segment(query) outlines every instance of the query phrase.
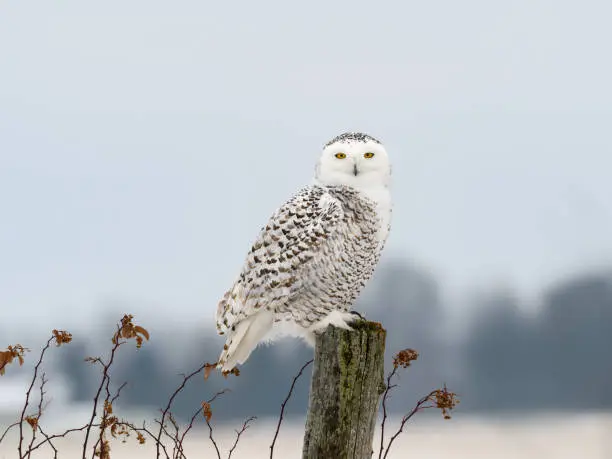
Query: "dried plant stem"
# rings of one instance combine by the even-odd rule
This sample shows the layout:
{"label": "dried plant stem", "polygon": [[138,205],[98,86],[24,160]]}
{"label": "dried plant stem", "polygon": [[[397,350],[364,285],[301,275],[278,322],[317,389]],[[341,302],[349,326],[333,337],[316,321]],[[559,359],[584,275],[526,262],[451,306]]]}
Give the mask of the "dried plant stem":
{"label": "dried plant stem", "polygon": [[[181,436],[180,440],[179,440],[178,444],[181,454],[183,454],[182,447],[185,438],[187,434],[193,427],[197,416],[203,414],[208,422],[209,418],[205,412],[203,407],[201,407],[196,411],[195,411],[190,420],[190,422]],[[217,392],[214,396],[205,402],[209,405],[214,401],[220,396],[225,394],[225,393],[229,392],[229,389],[224,389]],[[209,423],[209,428],[212,429],[212,427]]]}
{"label": "dried plant stem", "polygon": [[389,374],[387,377],[385,390],[383,394],[382,404],[383,416],[381,423],[381,431],[380,448],[379,452],[378,459],[382,459],[382,457],[384,450],[384,443],[385,425],[388,417],[386,403],[389,396],[391,390],[397,386],[391,384],[392,378],[396,375],[398,367],[394,366],[393,370]]}
{"label": "dried plant stem", "polygon": [[18,426],[19,424],[19,422],[14,422],[14,423],[8,426],[0,437],[0,443],[2,442],[8,433],[11,429]]}
{"label": "dried plant stem", "polygon": [[[145,443],[145,436],[155,442],[158,459],[163,455],[167,459],[187,459],[185,451],[185,440],[196,424],[199,415],[203,416],[209,431],[208,436],[215,450],[217,459],[222,457],[220,445],[215,438],[215,430],[211,421],[212,413],[210,406],[217,398],[230,391],[226,388],[216,393],[192,414],[187,425],[180,424],[170,410],[177,397],[193,377],[203,372],[205,380],[216,365],[205,363],[187,375],[182,375],[182,381],[170,396],[159,420],[154,420],[160,428],[155,432],[143,422],[142,427],[137,427],[130,422],[118,419],[113,406],[128,383],[121,384],[115,391],[111,392],[111,368],[116,359],[117,350],[131,338],[135,338],[139,348],[144,338],[148,339],[148,331],[131,323],[132,316],[125,315],[112,340],[113,345],[107,358],[86,358],[102,367],[102,376],[93,400],[93,407],[89,422],[81,427],[69,429],[60,434],[49,435],[40,425],[41,418],[46,412],[45,395],[48,381],[45,373],[40,370],[47,351],[54,339],[60,344],[70,342],[72,336],[64,332],[53,331],[54,335],[44,345],[34,369],[32,379],[26,393],[25,401],[18,421],[6,427],[0,438],[0,444],[12,429],[19,427],[19,459],[31,459],[32,453],[48,444],[53,451],[53,459],[57,459],[60,454],[54,440],[76,432],[86,432],[81,452],[84,459],[91,453],[91,457],[109,458],[110,439],[136,431],[140,443]],[[401,367],[406,369],[419,354],[407,348],[394,357],[393,368],[384,381],[381,377],[377,386],[377,394],[381,394],[383,382],[387,384],[383,392],[380,449],[377,459],[387,459],[396,439],[400,436],[408,422],[417,413],[425,409],[438,408],[446,419],[450,418],[450,412],[458,402],[455,394],[445,388],[435,390],[420,399],[412,409],[402,417],[398,428],[385,444],[385,433],[388,428],[388,408],[391,392],[399,385],[393,383]],[[270,458],[273,459],[274,450],[285,415],[287,405],[293,394],[297,382],[314,359],[310,359],[302,366],[292,380],[288,393],[281,404],[278,422],[270,448]],[[240,428],[235,430],[235,438],[227,453],[227,459],[232,459],[244,434],[257,418],[253,416],[245,420]],[[40,380],[40,396],[36,413],[26,414],[32,401],[32,392],[37,380]],[[92,428],[100,428],[100,433],[92,450],[88,449]],[[24,423],[29,424],[32,429],[31,439],[27,443],[24,438]],[[105,406],[101,417],[97,419],[97,408],[102,402]],[[171,443],[167,439],[173,442],[172,456],[168,453]],[[240,375],[237,370],[231,374]]]}
{"label": "dried plant stem", "polygon": [[[115,355],[119,347],[125,342],[117,338],[114,343],[108,363],[104,363],[102,359],[94,359],[102,365],[103,369],[103,375],[93,400],[93,405],[92,412],[89,423],[87,427],[82,451],[82,459],[86,459],[87,453],[87,446],[92,426],[97,415],[97,409],[101,392],[107,383],[107,379],[109,379],[109,367],[113,364]],[[123,326],[119,326],[118,329],[117,336],[120,336]]]}
{"label": "dried plant stem", "polygon": [[179,439],[178,432],[178,428],[176,436],[172,438],[175,444],[173,452],[173,459],[186,459],[183,447],[185,438],[188,433],[193,427],[197,416],[201,414],[203,409],[201,407],[195,411],[191,417],[188,425],[183,432]]}
{"label": "dried plant stem", "polygon": [[249,424],[253,421],[257,419],[256,417],[250,417],[244,422],[242,427],[240,430],[236,430],[236,437],[235,441],[233,445],[229,451],[227,459],[231,459],[231,457],[239,442],[241,435],[250,427]]}
{"label": "dried plant stem", "polygon": [[395,434],[391,437],[386,448],[384,446],[384,441],[385,425],[387,418],[387,414],[386,403],[392,389],[398,386],[391,383],[392,379],[397,376],[398,368],[407,369],[418,357],[418,352],[412,349],[404,349],[397,353],[393,358],[393,369],[389,374],[386,380],[386,386],[382,400],[383,418],[381,424],[381,438],[378,459],[386,459],[393,443],[396,439],[403,431],[405,424],[418,412],[425,409],[436,408],[441,410],[444,419],[451,419],[450,412],[459,402],[456,397],[456,394],[447,390],[446,385],[441,389],[437,389],[431,392],[426,396],[421,398],[410,412],[403,417],[399,427]]}
{"label": "dried plant stem", "polygon": [[101,424],[87,424],[81,427],[69,429],[60,434],[57,434],[45,436],[45,440],[42,440],[31,448],[32,452],[36,450],[45,444],[50,442],[52,440],[59,438],[63,438],[72,433],[81,432],[89,428],[93,427],[97,427]]}
{"label": "dried plant stem", "polygon": [[[146,433],[154,442],[156,439],[156,434],[151,431],[151,430],[147,428],[146,423],[147,422],[143,422],[143,426],[139,428],[132,424],[128,422],[123,421],[118,423],[118,425],[124,426],[129,429],[135,432],[140,433]],[[166,459],[170,459],[170,455],[169,455],[165,446],[162,441],[161,448],[165,455]],[[166,431],[165,434],[169,435]]]}
{"label": "dried plant stem", "polygon": [[[408,414],[403,417],[399,427],[395,434],[391,437],[382,457],[386,459],[390,451],[391,447],[393,443],[396,439],[403,431],[405,424],[420,410],[434,407],[434,405],[426,406],[425,405],[429,400],[430,402],[432,398],[438,391],[431,391],[427,396],[423,397],[419,400],[415,406]],[[382,444],[382,438],[381,440],[381,446]]]}
{"label": "dried plant stem", "polygon": [[206,423],[209,429],[209,438],[213,445],[215,449],[217,456],[218,459],[221,459],[221,455],[217,444],[214,438],[213,433],[213,428],[208,418],[205,418]]}
{"label": "dried plant stem", "polygon": [[162,411],[162,416],[159,422],[160,427],[157,436],[155,437],[156,445],[156,458],[159,459],[160,455],[161,442],[161,438],[164,428],[165,420],[169,413],[174,400],[177,396],[183,389],[186,385],[189,380],[193,377],[201,372],[210,365],[208,362],[204,363],[197,369],[188,375],[183,375],[183,381],[171,395],[166,406]]}
{"label": "dried plant stem", "polygon": [[40,419],[42,415],[43,410],[43,406],[44,396],[46,392],[44,391],[44,387],[47,382],[45,377],[45,373],[42,373],[41,377],[40,392],[40,399],[38,404],[36,420],[36,425],[32,427],[33,429],[32,436],[26,452],[26,457],[29,458],[31,457],[31,449],[34,443],[36,438],[36,433],[38,429],[39,431],[40,425]]}
{"label": "dried plant stem", "polygon": [[[209,438],[213,444],[217,454],[218,459],[221,459],[220,451],[216,442],[213,435],[213,428],[210,422],[210,418],[211,416],[209,411],[208,414],[204,408],[202,409],[206,423],[209,429]],[[224,394],[230,390],[225,389],[224,390],[217,392],[213,397],[206,401],[206,405],[210,406],[210,404],[216,400],[216,398]]]}
{"label": "dried plant stem", "polygon": [[29,387],[26,393],[26,397],[23,408],[21,412],[19,423],[19,441],[18,450],[20,458],[24,457],[23,454],[23,442],[24,438],[23,433],[23,424],[25,416],[25,413],[29,404],[30,395],[37,378],[39,369],[44,357],[46,352],[50,346],[51,342],[54,338],[54,336],[50,337],[42,350],[38,361],[34,368],[33,376]]}
{"label": "dried plant stem", "polygon": [[[106,450],[106,443],[104,443],[106,427],[108,426],[109,412],[107,412],[107,407],[112,405],[119,397],[122,390],[127,384],[127,382],[125,382],[119,386],[114,396],[111,397],[110,388],[110,377],[106,378],[105,389],[106,395],[104,403],[102,419],[100,423],[101,428],[100,433],[92,451],[92,459],[96,457],[97,448],[100,447],[99,456],[104,458],[104,454],[109,454]],[[118,425],[122,425],[120,422]]]}
{"label": "dried plant stem", "polygon": [[273,457],[274,449],[275,445],[280,429],[283,419],[286,405],[290,398],[293,392],[296,383],[298,379],[302,376],[303,372],[315,359],[311,359],[304,364],[299,371],[294,377],[288,393],[285,399],[281,405],[281,409],[278,422],[274,436],[273,440],[270,446],[270,459],[274,458]]}
{"label": "dried plant stem", "polygon": [[[43,430],[39,425],[39,430],[41,434],[45,439],[46,442],[49,443],[50,447],[53,449],[54,453],[54,459],[58,459],[58,451],[51,439]],[[30,447],[29,452],[33,451],[34,450]]]}

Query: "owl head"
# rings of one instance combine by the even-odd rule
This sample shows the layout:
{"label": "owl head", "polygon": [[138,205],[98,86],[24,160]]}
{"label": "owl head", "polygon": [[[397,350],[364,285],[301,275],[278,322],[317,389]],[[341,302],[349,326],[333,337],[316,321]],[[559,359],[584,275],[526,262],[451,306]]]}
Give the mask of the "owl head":
{"label": "owl head", "polygon": [[349,132],[340,135],[329,141],[324,147],[315,169],[315,182],[324,185],[348,185],[358,189],[379,186],[389,186],[391,170],[388,154],[380,141],[364,133]]}

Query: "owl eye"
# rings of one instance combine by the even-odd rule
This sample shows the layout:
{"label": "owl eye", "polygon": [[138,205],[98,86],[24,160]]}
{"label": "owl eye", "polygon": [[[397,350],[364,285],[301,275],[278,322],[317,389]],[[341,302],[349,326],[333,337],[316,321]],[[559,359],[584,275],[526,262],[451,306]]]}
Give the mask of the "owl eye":
{"label": "owl eye", "polygon": [[346,158],[346,154],[341,152],[340,153],[336,153],[335,156],[336,158],[340,159],[344,159]]}
{"label": "owl eye", "polygon": [[373,158],[375,156],[374,153],[370,152],[368,152],[364,154],[364,158],[369,159]]}

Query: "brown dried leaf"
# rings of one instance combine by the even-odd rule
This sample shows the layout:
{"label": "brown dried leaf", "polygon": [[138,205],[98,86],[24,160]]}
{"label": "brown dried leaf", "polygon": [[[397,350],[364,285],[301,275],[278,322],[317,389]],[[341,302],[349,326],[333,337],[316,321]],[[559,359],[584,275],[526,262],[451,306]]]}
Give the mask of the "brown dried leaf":
{"label": "brown dried leaf", "polygon": [[58,346],[69,343],[72,341],[72,336],[71,334],[63,330],[59,331],[55,329],[52,332],[56,342],[57,347]]}
{"label": "brown dried leaf", "polygon": [[107,439],[103,439],[101,443],[94,453],[95,457],[100,457],[100,459],[110,459],[110,444]]}
{"label": "brown dried leaf", "polygon": [[148,341],[150,337],[149,333],[147,330],[140,326],[134,326],[134,331],[136,334],[140,334],[144,336],[144,338]]}
{"label": "brown dried leaf", "polygon": [[212,416],[212,413],[210,404],[207,402],[202,402],[202,408],[203,414],[206,420],[209,422]]}
{"label": "brown dried leaf", "polygon": [[136,344],[137,348],[141,347],[143,343],[143,337],[148,341],[150,337],[149,332],[141,326],[135,325],[132,321],[134,316],[126,314],[121,320],[121,324],[118,331],[114,334],[112,340],[113,344],[117,344],[120,338],[130,339],[134,338],[136,340]]}
{"label": "brown dried leaf", "polygon": [[400,366],[403,368],[410,366],[411,362],[417,360],[419,355],[418,352],[412,349],[405,349],[396,354],[393,358],[393,364],[396,369]]}
{"label": "brown dried leaf", "polygon": [[216,367],[216,363],[214,364],[207,363],[205,364],[204,373],[204,380],[206,380],[209,378],[210,374]]}
{"label": "brown dried leaf", "polygon": [[432,401],[434,403],[435,407],[441,410],[444,419],[451,419],[450,411],[455,408],[459,401],[455,393],[449,392],[446,386],[443,387],[445,388],[436,390],[433,394]]}
{"label": "brown dried leaf", "polygon": [[14,346],[9,345],[6,351],[0,351],[0,375],[4,375],[6,365],[10,364],[15,358],[18,359],[20,366],[24,364],[24,354],[30,350],[18,344]]}
{"label": "brown dried leaf", "polygon": [[0,375],[4,375],[5,373],[5,366],[12,362],[13,358],[11,352],[7,351],[0,351]]}
{"label": "brown dried leaf", "polygon": [[26,416],[25,418],[26,422],[30,425],[33,430],[37,430],[38,424],[38,417],[30,416]]}

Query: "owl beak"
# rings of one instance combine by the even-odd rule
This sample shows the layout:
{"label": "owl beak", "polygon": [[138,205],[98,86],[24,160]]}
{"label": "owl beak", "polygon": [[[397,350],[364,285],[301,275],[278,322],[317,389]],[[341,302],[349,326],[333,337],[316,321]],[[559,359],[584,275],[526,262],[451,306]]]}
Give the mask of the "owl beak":
{"label": "owl beak", "polygon": [[357,164],[354,164],[353,172],[355,176],[357,176],[359,171],[358,170]]}

